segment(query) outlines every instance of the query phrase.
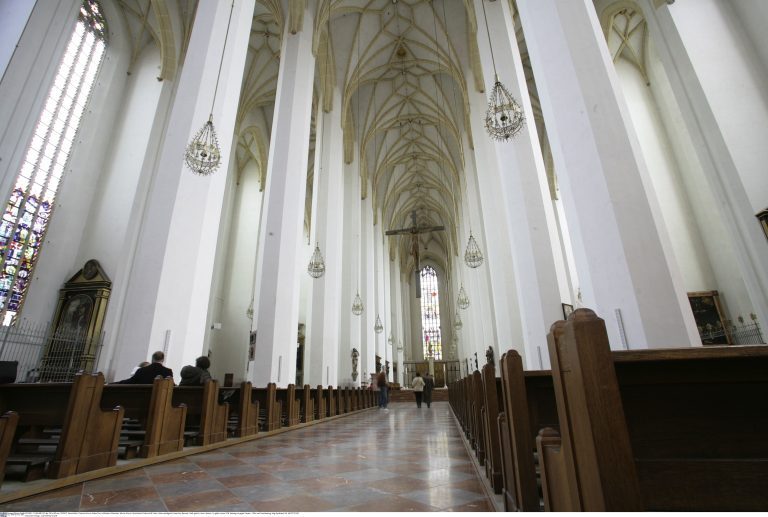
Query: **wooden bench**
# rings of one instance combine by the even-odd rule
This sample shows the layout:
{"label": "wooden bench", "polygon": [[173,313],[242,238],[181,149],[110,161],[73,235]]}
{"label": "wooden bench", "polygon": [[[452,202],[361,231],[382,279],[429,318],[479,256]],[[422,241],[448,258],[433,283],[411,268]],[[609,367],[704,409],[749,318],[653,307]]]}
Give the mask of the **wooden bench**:
{"label": "wooden bench", "polygon": [[325,400],[325,391],[321,384],[317,386],[317,387],[311,390],[311,396],[313,400],[314,408],[314,414],[313,416],[314,420],[321,420],[327,417],[327,410]]}
{"label": "wooden bench", "polygon": [[225,403],[219,403],[219,386],[217,380],[207,380],[203,386],[178,386],[173,389],[172,398],[172,404],[176,406],[185,405],[187,409],[185,430],[193,435],[185,434],[192,444],[202,446],[220,442],[227,439],[227,429],[229,405]]}
{"label": "wooden bench", "polygon": [[291,427],[297,425],[301,422],[300,413],[300,400],[297,398],[295,386],[294,384],[288,384],[287,388],[278,388],[276,391],[276,396],[278,401],[281,405],[282,410],[281,417],[281,427]]}
{"label": "wooden bench", "polygon": [[226,389],[233,391],[227,400],[235,402],[230,403],[229,412],[229,421],[228,430],[233,437],[242,437],[257,434],[259,426],[260,402],[253,399],[252,388],[252,383],[248,381],[242,381],[239,387],[232,388],[232,387]]}
{"label": "wooden bench", "polygon": [[312,390],[309,384],[305,384],[301,393],[301,399],[300,412],[301,422],[305,423],[313,421],[315,417],[314,399],[312,396]]}
{"label": "wooden bench", "polygon": [[495,367],[491,364],[485,364],[481,373],[483,404],[483,424],[486,431],[484,435],[484,447],[486,452],[486,476],[490,481],[494,492],[498,494],[502,493],[503,480],[500,435],[498,425],[499,408],[504,404],[500,401],[501,391],[501,379],[495,377]]}
{"label": "wooden bench", "polygon": [[480,372],[476,370],[472,374],[470,378],[470,396],[469,400],[470,408],[470,420],[472,432],[471,443],[475,451],[478,462],[481,466],[485,465],[486,458],[485,443],[485,430],[483,413],[484,401],[482,381],[482,377]]}
{"label": "wooden bench", "polygon": [[537,472],[538,456],[536,452],[536,438],[540,429],[546,428],[559,429],[553,381],[551,371],[524,371],[521,357],[514,349],[503,354],[500,360],[502,393],[503,404],[499,422],[504,486],[502,491],[506,511],[537,511],[541,509],[542,497]]}
{"label": "wooden bench", "polygon": [[[18,414],[17,433],[25,442],[22,448],[31,449],[31,456],[40,456],[36,453],[41,447],[53,449],[46,471],[46,477],[61,478],[97,469],[115,465],[117,460],[119,438],[124,411],[121,406],[105,411],[101,409],[100,402],[104,385],[104,377],[101,373],[93,375],[78,374],[72,383],[20,384],[10,384],[0,385],[0,412],[14,411]],[[17,440],[17,458],[12,462],[5,458],[7,464],[19,461],[23,464],[33,465],[28,461],[18,459],[22,456],[30,456],[19,449]],[[45,428],[60,428],[58,439],[44,433]]]}
{"label": "wooden bench", "polygon": [[104,387],[101,403],[102,408],[120,405],[125,411],[124,416],[138,422],[138,426],[131,430],[126,429],[125,423],[121,431],[122,436],[137,436],[141,438],[139,457],[148,458],[183,450],[184,442],[184,433],[187,410],[186,405],[173,406],[172,399],[174,387],[173,380],[157,377],[152,385],[126,384],[111,384]]}
{"label": "wooden bench", "polygon": [[0,419],[0,486],[4,478],[5,466],[9,456],[10,456],[18,423],[19,417],[17,413],[13,411],[9,411],[4,413]]}
{"label": "wooden bench", "polygon": [[259,420],[262,431],[269,432],[279,429],[281,425],[282,404],[277,399],[276,395],[277,391],[275,383],[268,383],[267,388],[252,388],[252,401],[258,402],[260,410],[259,413]]}
{"label": "wooden bench", "polygon": [[768,346],[702,347],[611,352],[604,322],[588,309],[579,309],[567,321],[554,324],[548,339],[562,438],[552,431],[541,432],[538,452],[543,456],[542,475],[547,509],[597,511],[756,511],[768,509],[768,489]]}
{"label": "wooden bench", "polygon": [[327,416],[330,417],[338,415],[338,397],[336,393],[338,390],[333,387],[329,385],[327,388],[325,397],[327,401]]}

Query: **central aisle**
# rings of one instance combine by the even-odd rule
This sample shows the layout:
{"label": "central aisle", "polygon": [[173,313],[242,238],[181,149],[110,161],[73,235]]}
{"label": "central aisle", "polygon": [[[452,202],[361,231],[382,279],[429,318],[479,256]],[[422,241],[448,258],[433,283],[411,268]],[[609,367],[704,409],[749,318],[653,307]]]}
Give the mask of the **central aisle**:
{"label": "central aisle", "polygon": [[463,443],[447,402],[434,402],[431,408],[416,409],[415,403],[394,403],[386,411],[374,409],[305,428],[163,463],[157,464],[4,505],[3,511],[204,512],[355,511],[395,512],[400,511],[492,511]]}

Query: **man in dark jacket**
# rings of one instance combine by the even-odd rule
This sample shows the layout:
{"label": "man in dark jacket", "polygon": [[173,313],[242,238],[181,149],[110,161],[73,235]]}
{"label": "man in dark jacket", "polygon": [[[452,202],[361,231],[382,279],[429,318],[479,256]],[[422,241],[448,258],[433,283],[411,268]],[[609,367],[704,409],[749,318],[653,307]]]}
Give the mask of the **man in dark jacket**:
{"label": "man in dark jacket", "polygon": [[212,379],[208,370],[210,366],[210,362],[209,358],[205,356],[197,357],[195,366],[188,365],[183,367],[181,371],[181,377],[180,386],[199,386],[204,384],[206,380]]}
{"label": "man in dark jacket", "polygon": [[128,384],[152,384],[157,376],[164,378],[170,377],[173,380],[173,374],[172,370],[163,366],[164,354],[162,351],[156,351],[152,356],[152,363],[147,366],[137,369],[133,375],[130,378],[119,381],[119,383]]}

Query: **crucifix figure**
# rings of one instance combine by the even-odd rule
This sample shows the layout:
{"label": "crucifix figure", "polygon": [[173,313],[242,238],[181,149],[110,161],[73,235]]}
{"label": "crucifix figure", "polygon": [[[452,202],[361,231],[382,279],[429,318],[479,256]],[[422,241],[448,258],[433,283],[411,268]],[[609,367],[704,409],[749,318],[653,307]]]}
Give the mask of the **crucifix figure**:
{"label": "crucifix figure", "polygon": [[411,211],[412,227],[386,231],[385,235],[389,236],[396,235],[411,235],[412,242],[410,251],[414,258],[416,269],[415,273],[416,277],[416,297],[420,298],[421,294],[420,281],[419,241],[419,234],[435,231],[441,231],[445,229],[443,225],[437,226],[418,226],[417,219],[416,210]]}

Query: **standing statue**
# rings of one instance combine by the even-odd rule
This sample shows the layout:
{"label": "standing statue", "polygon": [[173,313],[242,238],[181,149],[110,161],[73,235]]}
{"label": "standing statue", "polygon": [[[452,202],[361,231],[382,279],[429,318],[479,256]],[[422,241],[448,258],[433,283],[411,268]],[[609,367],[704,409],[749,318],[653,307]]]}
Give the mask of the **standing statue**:
{"label": "standing statue", "polygon": [[353,348],[351,353],[352,359],[352,374],[351,374],[353,381],[356,381],[358,374],[357,370],[358,366],[358,362],[359,352],[355,349],[357,348]]}
{"label": "standing statue", "polygon": [[489,364],[495,367],[494,352],[492,346],[491,347],[490,345],[486,351],[486,358],[487,364]]}

